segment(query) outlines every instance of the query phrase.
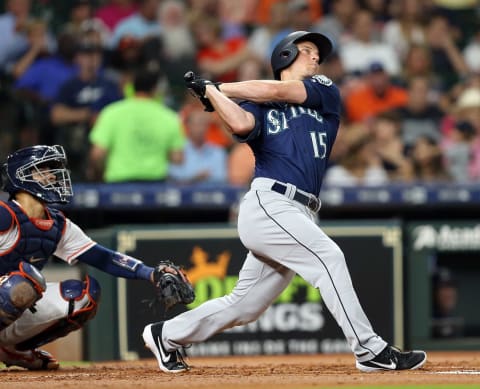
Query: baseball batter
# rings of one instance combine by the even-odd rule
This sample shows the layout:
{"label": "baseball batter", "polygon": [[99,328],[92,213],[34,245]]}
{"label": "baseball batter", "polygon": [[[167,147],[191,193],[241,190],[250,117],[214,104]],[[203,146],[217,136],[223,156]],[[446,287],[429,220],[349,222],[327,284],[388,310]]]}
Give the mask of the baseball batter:
{"label": "baseball batter", "polygon": [[82,230],[59,211],[46,205],[53,203],[68,203],[73,195],[69,173],[66,167],[66,156],[62,146],[34,146],[19,150],[9,156],[2,168],[2,188],[10,194],[10,200],[0,203],[0,359],[6,366],[18,366],[33,370],[53,370],[59,367],[58,361],[49,353],[37,348],[82,327],[95,316],[100,297],[100,284],[92,277],[86,276],[85,280],[67,280],[60,282],[46,282],[41,270],[52,255],[72,265],[78,262],[93,266],[114,276],[133,279],[141,279],[153,282],[158,293],[169,298],[160,287],[161,279],[165,276],[169,277],[170,287],[178,271],[175,265],[159,265],[153,268],[134,258],[108,249],[91,240]]}
{"label": "baseball batter", "polygon": [[[389,345],[375,333],[360,304],[352,284],[342,250],[323,231],[315,222],[314,216],[320,207],[319,195],[329,156],[338,131],[341,103],[338,88],[326,77],[319,74],[319,65],[332,50],[332,42],[322,34],[298,31],[290,34],[277,45],[272,54],[271,63],[275,80],[256,80],[234,83],[215,84],[203,79],[191,79],[186,85],[205,103],[210,103],[238,141],[247,143],[253,150],[256,162],[254,178],[249,191],[241,201],[238,219],[238,230],[241,241],[249,250],[236,285],[230,294],[207,302],[170,320],[147,325],[143,333],[144,341],[154,354],[162,371],[174,373],[188,369],[177,350],[182,346],[203,341],[220,331],[256,320],[275,300],[297,273],[320,291],[326,305],[342,329],[355,356],[357,368],[363,371],[417,369],[426,362],[426,354],[422,351],[403,352]],[[232,99],[245,100],[237,105]]]}

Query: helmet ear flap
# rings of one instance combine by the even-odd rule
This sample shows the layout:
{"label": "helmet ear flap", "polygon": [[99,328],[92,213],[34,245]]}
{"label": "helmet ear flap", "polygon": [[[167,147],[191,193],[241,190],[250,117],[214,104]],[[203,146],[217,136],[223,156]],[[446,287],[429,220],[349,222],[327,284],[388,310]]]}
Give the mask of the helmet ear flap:
{"label": "helmet ear flap", "polygon": [[296,45],[292,42],[283,46],[280,51],[274,52],[272,59],[272,66],[274,73],[276,79],[280,79],[280,75],[281,71],[291,65],[297,56],[298,54],[298,49]]}
{"label": "helmet ear flap", "polygon": [[288,59],[292,54],[292,50],[288,48],[286,49],[285,49],[280,53],[280,57],[284,59]]}

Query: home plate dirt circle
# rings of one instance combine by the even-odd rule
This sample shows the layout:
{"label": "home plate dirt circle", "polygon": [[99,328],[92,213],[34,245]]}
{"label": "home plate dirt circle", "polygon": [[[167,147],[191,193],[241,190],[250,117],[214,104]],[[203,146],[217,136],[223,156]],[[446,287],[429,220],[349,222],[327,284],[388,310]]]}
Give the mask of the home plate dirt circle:
{"label": "home plate dirt circle", "polygon": [[36,389],[71,389],[75,388],[130,389],[134,388],[143,389],[166,388],[171,389],[222,388],[249,389],[253,388],[272,389],[358,387],[373,385],[395,386],[410,385],[441,385],[480,384],[480,352],[427,352],[428,359],[424,368],[412,371],[372,373],[364,373],[357,371],[352,354],[337,354],[227,357],[205,358],[190,358],[188,361],[192,369],[186,373],[168,374],[160,372],[156,360],[148,359],[133,361],[119,361],[63,366],[57,371],[42,372],[28,371],[17,368],[2,369],[1,373],[0,388],[21,389],[30,387]]}

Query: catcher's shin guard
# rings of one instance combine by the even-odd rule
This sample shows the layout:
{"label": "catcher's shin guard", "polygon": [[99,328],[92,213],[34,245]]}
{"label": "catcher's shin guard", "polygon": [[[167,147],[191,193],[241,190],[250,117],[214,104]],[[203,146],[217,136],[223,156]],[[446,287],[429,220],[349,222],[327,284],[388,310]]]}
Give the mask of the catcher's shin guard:
{"label": "catcher's shin guard", "polygon": [[16,345],[17,350],[30,350],[53,341],[83,327],[85,323],[96,315],[98,304],[100,300],[101,290],[97,280],[88,275],[84,281],[76,280],[67,280],[60,283],[60,289],[62,297],[69,303],[68,315],[37,335]]}
{"label": "catcher's shin guard", "polygon": [[18,319],[27,308],[33,309],[34,305],[41,297],[46,288],[45,280],[42,274],[33,266],[26,262],[20,262],[19,266],[19,270],[8,273],[0,278],[0,331],[2,330]]}

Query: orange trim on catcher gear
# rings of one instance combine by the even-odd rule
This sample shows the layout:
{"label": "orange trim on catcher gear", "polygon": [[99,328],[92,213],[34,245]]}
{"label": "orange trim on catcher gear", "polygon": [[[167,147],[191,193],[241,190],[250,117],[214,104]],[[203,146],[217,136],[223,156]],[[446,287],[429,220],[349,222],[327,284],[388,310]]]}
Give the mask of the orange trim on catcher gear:
{"label": "orange trim on catcher gear", "polygon": [[97,308],[97,303],[91,296],[88,292],[90,284],[90,278],[87,274],[86,276],[86,280],[85,278],[86,286],[82,295],[82,299],[85,294],[89,297],[88,298],[89,302],[87,306],[78,310],[78,311],[73,312],[73,314],[67,318],[69,321],[77,316],[82,313],[91,311],[95,311]]}
{"label": "orange trim on catcher gear", "polygon": [[7,210],[11,214],[13,219],[12,224],[10,227],[10,230],[13,226],[14,222],[17,227],[17,232],[18,232],[16,241],[14,243],[9,249],[4,252],[1,253],[1,255],[5,255],[8,254],[14,250],[20,239],[21,235],[21,230],[19,227],[19,223],[17,218],[15,212],[12,211],[5,202],[1,201],[0,202],[0,203],[4,205]]}
{"label": "orange trim on catcher gear", "polygon": [[44,291],[45,293],[45,289],[43,289],[41,285],[32,277],[23,270],[23,263],[25,262],[20,262],[19,271],[15,271],[8,273],[9,277],[11,275],[19,275],[29,280],[33,285],[35,290],[42,296]]}

